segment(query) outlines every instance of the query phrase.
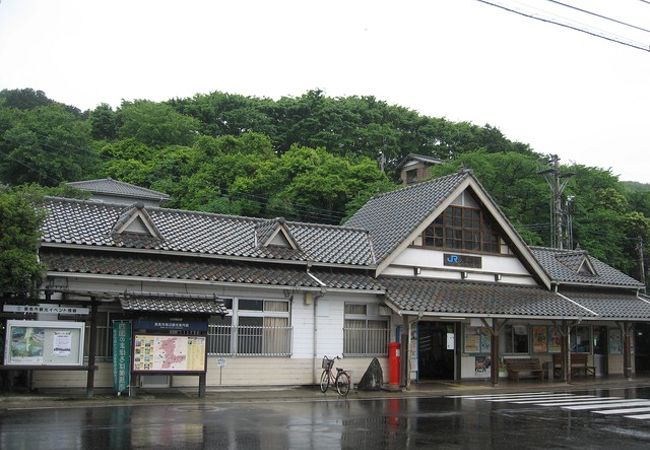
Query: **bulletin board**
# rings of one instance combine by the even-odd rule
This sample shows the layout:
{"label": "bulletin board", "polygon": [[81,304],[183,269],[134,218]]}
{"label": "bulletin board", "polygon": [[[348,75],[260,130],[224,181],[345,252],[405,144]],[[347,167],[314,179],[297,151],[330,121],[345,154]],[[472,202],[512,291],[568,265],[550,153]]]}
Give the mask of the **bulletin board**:
{"label": "bulletin board", "polygon": [[5,365],[22,366],[76,366],[83,366],[84,322],[46,321],[24,320],[7,320],[5,343]]}

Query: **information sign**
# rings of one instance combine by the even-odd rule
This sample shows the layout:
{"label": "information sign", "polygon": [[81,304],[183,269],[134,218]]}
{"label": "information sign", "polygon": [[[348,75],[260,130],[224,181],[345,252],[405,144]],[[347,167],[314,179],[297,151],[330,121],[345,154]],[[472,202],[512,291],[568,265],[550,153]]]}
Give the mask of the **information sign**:
{"label": "information sign", "polygon": [[124,320],[115,320],[113,323],[113,374],[114,390],[119,394],[128,389],[130,382],[130,371],[131,349],[132,339],[131,322]]}

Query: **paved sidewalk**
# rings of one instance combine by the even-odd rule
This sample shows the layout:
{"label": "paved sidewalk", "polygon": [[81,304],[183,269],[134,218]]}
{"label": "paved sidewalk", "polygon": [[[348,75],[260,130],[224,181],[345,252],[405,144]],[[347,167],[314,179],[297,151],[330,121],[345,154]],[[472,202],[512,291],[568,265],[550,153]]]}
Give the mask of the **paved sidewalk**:
{"label": "paved sidewalk", "polygon": [[[85,406],[104,406],[193,403],[271,402],[286,401],[342,400],[331,388],[326,394],[321,393],[317,386],[267,387],[250,386],[252,387],[208,387],[204,398],[198,398],[197,389],[137,389],[133,397],[123,396],[117,397],[110,389],[96,388],[92,398],[87,398],[85,389],[78,388],[62,389],[44,389],[37,392],[25,393],[0,393],[0,411],[4,409]],[[429,382],[413,384],[409,388],[398,391],[351,391],[345,400],[354,400],[387,398],[430,397],[461,394],[508,393],[545,390],[550,391],[627,388],[644,386],[650,386],[650,377],[641,377],[627,380],[622,377],[611,377],[578,379],[569,384],[561,382],[550,382],[526,381],[516,382],[500,381],[499,385],[493,386],[486,381],[438,382]]]}

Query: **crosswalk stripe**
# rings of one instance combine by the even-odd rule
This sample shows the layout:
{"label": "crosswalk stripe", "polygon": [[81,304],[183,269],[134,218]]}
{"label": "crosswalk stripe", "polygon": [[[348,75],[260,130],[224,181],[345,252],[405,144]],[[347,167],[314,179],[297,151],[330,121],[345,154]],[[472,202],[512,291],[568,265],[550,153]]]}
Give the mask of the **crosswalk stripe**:
{"label": "crosswalk stripe", "polygon": [[513,403],[520,404],[536,404],[540,403],[549,404],[553,403],[578,402],[594,401],[600,398],[593,396],[576,396],[574,397],[562,397],[546,399],[541,399],[521,401],[516,401]]}
{"label": "crosswalk stripe", "polygon": [[593,413],[608,415],[622,415],[627,418],[642,420],[650,419],[650,399],[627,399],[619,397],[601,397],[590,395],[575,395],[571,393],[556,393],[544,391],[540,392],[533,392],[506,394],[492,394],[447,396],[447,398],[457,398],[469,400],[481,400],[493,403],[508,403],[524,405],[532,405],[544,407],[558,407],[564,410],[575,411],[589,411]]}
{"label": "crosswalk stripe", "polygon": [[601,403],[603,404],[624,402],[628,400],[622,398],[610,397],[606,397],[604,398],[600,398],[588,399],[584,401],[578,401],[572,402],[572,401],[552,403],[552,404],[543,403],[543,402],[538,403],[539,406],[565,406],[597,404]]}
{"label": "crosswalk stripe", "polygon": [[514,397],[536,395],[553,395],[552,393],[545,391],[541,392],[530,392],[526,393],[506,394],[493,394],[471,395],[467,395],[447,396],[447,398],[452,398],[475,399],[480,399],[494,397]]}
{"label": "crosswalk stripe", "polygon": [[593,396],[585,396],[563,395],[556,395],[554,396],[536,396],[524,397],[515,399],[511,399],[487,400],[492,402],[495,401],[501,402],[506,401],[515,402],[526,401],[530,401],[534,402],[537,401],[541,401],[563,399],[567,400],[575,398],[581,398],[585,397],[596,398]]}
{"label": "crosswalk stripe", "polygon": [[638,408],[633,408],[613,409],[593,411],[594,413],[599,414],[607,415],[618,414],[627,414],[641,412],[650,412],[650,407],[642,407]]}
{"label": "crosswalk stripe", "polygon": [[628,418],[637,419],[650,419],[650,414],[643,414],[641,415],[625,415],[624,417]]}
{"label": "crosswalk stripe", "polygon": [[613,408],[628,407],[633,405],[646,406],[650,405],[650,401],[640,400],[636,402],[626,401],[628,402],[623,401],[607,403],[598,403],[586,405],[566,406],[562,407],[562,409],[571,410],[593,410]]}

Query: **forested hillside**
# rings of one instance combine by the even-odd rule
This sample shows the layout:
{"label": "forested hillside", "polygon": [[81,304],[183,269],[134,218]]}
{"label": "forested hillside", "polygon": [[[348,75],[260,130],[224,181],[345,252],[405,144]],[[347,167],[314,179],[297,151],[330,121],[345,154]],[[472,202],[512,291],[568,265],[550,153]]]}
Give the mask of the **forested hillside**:
{"label": "forested hillside", "polygon": [[[536,153],[525,143],[509,141],[497,128],[424,116],[404,107],[387,104],[372,97],[331,98],[318,91],[310,91],[301,96],[276,100],[216,92],[163,102],[125,101],[116,109],[104,104],[84,113],[73,106],[57,103],[38,90],[25,89],[0,91],[0,182],[10,186],[31,183],[52,187],[66,181],[110,177],[168,193],[173,199],[167,206],[215,212],[260,216],[282,216],[295,220],[340,223],[373,194],[397,188],[395,167],[407,153],[429,154],[447,162],[434,170],[435,176],[470,167],[530,244],[549,244],[549,188],[539,171],[547,167],[547,156]],[[640,184],[624,184],[606,169],[573,165],[561,169],[574,173],[564,194],[574,197],[572,208],[574,241],[589,252],[638,278],[638,242],[647,241],[650,230],[650,191]],[[385,160],[385,172],[379,166],[380,153]]]}

